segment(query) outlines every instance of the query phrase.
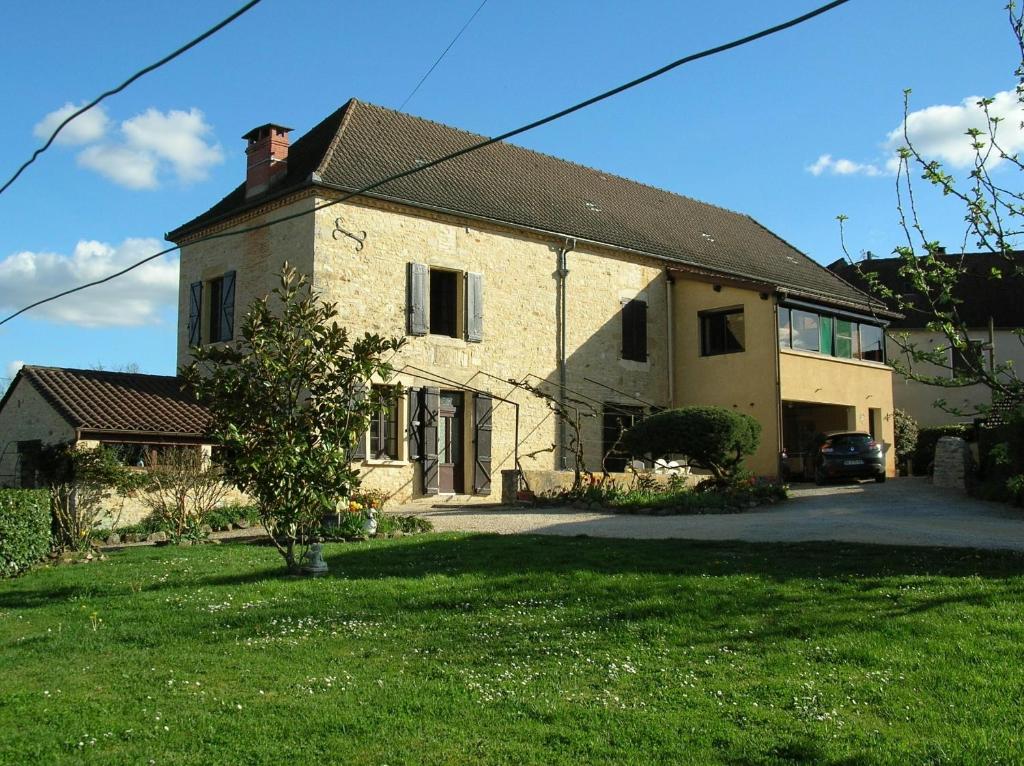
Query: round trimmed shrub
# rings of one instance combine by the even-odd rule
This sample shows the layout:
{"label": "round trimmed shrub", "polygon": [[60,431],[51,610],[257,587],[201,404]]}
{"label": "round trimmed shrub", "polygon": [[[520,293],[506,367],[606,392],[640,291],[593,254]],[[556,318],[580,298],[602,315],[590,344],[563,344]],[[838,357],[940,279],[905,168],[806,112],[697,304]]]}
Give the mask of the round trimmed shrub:
{"label": "round trimmed shrub", "polygon": [[711,471],[718,484],[729,483],[741,468],[743,459],[755,451],[760,443],[761,424],[751,416],[721,407],[696,406],[662,411],[636,424],[623,434],[622,443],[629,452],[636,456],[648,455],[655,459],[674,454],[686,455],[691,466]]}

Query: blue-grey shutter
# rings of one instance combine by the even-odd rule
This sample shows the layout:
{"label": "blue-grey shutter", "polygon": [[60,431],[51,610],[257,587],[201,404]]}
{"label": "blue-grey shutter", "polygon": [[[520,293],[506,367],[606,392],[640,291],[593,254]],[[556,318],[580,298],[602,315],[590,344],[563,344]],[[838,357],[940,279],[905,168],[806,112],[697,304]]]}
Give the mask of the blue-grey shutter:
{"label": "blue-grey shutter", "polygon": [[220,331],[219,340],[226,341],[233,339],[236,271],[229,271],[224,274],[221,283],[221,302]]}
{"label": "blue-grey shutter", "polygon": [[201,315],[203,284],[202,282],[195,282],[190,284],[189,299],[188,342],[190,346],[197,346],[201,344]]}
{"label": "blue-grey shutter", "polygon": [[407,299],[408,323],[408,334],[416,336],[428,335],[429,330],[428,310],[429,288],[429,269],[425,264],[409,263],[408,268]]}
{"label": "blue-grey shutter", "polygon": [[[365,460],[367,456],[367,451],[368,429],[364,429],[358,436],[355,444],[352,449],[352,459],[357,460]],[[365,383],[354,386],[352,395],[353,405],[360,402],[368,395],[368,390]]]}
{"label": "blue-grey shutter", "polygon": [[438,467],[438,426],[440,389],[426,386],[423,390],[422,454],[424,494],[430,495],[438,493],[439,486]]}
{"label": "blue-grey shutter", "polygon": [[475,444],[475,451],[473,489],[474,494],[481,495],[489,495],[491,491],[492,418],[493,405],[491,396],[478,393],[475,398],[474,440]]}
{"label": "blue-grey shutter", "polygon": [[466,340],[472,342],[481,342],[483,338],[483,275],[478,273],[468,272],[466,276]]}
{"label": "blue-grey shutter", "polygon": [[408,418],[407,431],[409,447],[409,462],[420,460],[422,453],[422,431],[423,411],[422,390],[418,388],[409,388],[408,393]]}

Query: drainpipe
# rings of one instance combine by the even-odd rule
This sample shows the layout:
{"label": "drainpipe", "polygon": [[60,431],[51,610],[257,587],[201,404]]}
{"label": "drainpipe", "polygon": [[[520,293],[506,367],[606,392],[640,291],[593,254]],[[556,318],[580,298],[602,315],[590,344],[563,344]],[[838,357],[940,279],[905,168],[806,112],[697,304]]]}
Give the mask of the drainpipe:
{"label": "drainpipe", "polygon": [[774,358],[775,386],[775,402],[777,426],[777,447],[778,479],[782,480],[784,473],[784,464],[782,456],[784,451],[784,428],[783,405],[781,394],[781,351],[777,336],[778,330],[778,313],[779,309],[778,296],[774,297],[773,304],[773,314],[775,327]]}
{"label": "drainpipe", "polygon": [[673,291],[675,280],[667,267],[665,271],[666,287],[666,311],[667,365],[668,401],[668,408],[675,407],[674,386],[674,326],[673,303]]}
{"label": "drainpipe", "polygon": [[[567,279],[569,272],[567,264],[567,255],[576,249],[576,239],[566,238],[558,251],[558,262],[557,266],[558,286],[559,335],[558,339],[559,355],[558,363],[559,369],[559,398],[561,409],[565,411],[567,386]],[[567,451],[566,447],[567,431],[564,419],[560,418],[558,438],[559,448],[559,467],[564,470],[567,466]]]}

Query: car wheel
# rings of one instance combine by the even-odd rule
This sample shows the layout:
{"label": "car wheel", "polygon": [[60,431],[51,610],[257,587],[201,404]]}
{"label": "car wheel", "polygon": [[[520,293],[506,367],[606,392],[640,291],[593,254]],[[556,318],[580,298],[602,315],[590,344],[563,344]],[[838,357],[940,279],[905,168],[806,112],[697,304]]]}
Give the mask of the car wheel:
{"label": "car wheel", "polygon": [[883,472],[883,474],[875,476],[875,482],[878,483],[884,483],[886,480],[886,476]]}

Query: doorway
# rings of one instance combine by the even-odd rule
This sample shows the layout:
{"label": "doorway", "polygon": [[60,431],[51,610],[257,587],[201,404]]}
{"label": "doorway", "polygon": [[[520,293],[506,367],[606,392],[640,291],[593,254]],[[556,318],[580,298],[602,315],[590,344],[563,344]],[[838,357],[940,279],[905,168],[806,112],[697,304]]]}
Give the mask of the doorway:
{"label": "doorway", "polygon": [[463,446],[464,442],[464,405],[462,392],[441,391],[439,402],[437,438],[438,438],[438,492],[444,494],[454,493],[459,494],[464,492]]}

